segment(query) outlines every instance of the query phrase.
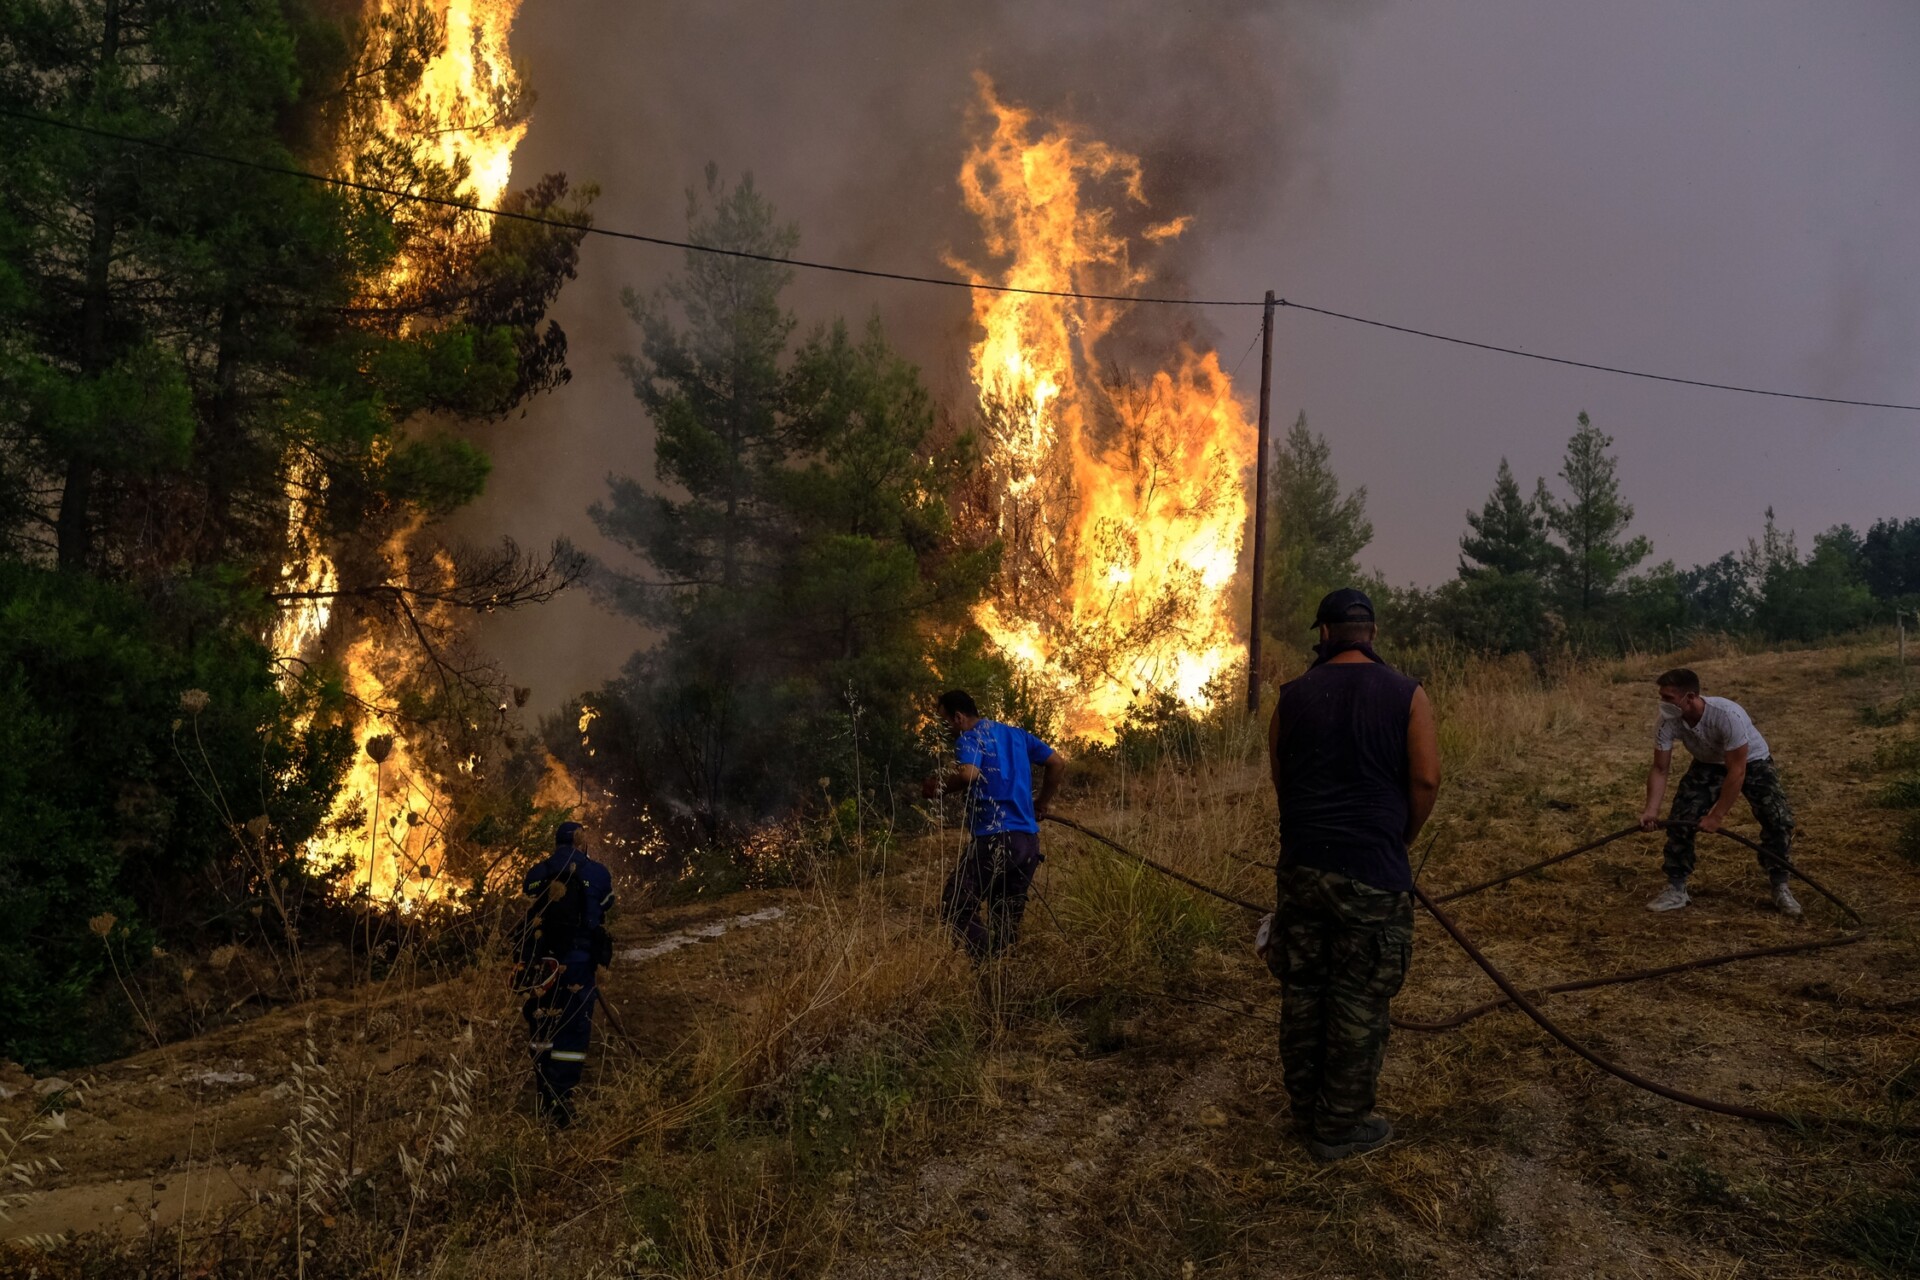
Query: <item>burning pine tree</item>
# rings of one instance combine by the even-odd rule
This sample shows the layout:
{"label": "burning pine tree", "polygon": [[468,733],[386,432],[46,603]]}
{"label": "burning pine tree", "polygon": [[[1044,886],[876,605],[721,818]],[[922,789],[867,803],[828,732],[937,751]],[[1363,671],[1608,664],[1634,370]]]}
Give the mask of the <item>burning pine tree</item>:
{"label": "burning pine tree", "polygon": [[[993,519],[1007,550],[998,592],[975,618],[1036,694],[1059,711],[1069,733],[1109,741],[1134,704],[1169,700],[1192,709],[1207,705],[1209,685],[1239,658],[1232,595],[1248,513],[1244,477],[1252,462],[1254,433],[1215,354],[1179,343],[1169,364],[1143,381],[1103,372],[1103,347],[1129,310],[1125,303],[981,290],[975,296],[974,317],[980,332],[970,362],[989,439]],[[1032,113],[1002,101],[982,78],[979,134],[959,172],[966,205],[981,223],[986,254],[1004,265],[972,274],[979,281],[1054,293],[1127,294],[1150,278],[1134,258],[1136,248],[1178,238],[1188,219],[1144,223],[1135,237],[1120,230],[1121,214],[1140,222],[1147,208],[1139,159],[1062,124],[1042,132]]]}
{"label": "burning pine tree", "polygon": [[[342,670],[350,716],[382,749],[357,754],[325,828],[304,846],[304,860],[375,899],[401,905],[444,897],[462,885],[461,868],[448,865],[451,828],[473,781],[502,767],[510,707],[496,673],[463,643],[463,618],[472,613],[545,600],[576,575],[572,558],[559,550],[543,564],[507,544],[493,554],[446,547],[430,534],[430,521],[478,493],[486,461],[452,430],[461,419],[494,417],[565,380],[565,338],[543,313],[574,267],[580,236],[460,208],[375,196],[388,220],[394,243],[363,279],[352,309],[358,325],[418,359],[419,399],[390,407],[393,431],[355,461],[412,479],[421,492],[359,512],[351,525],[341,524],[334,466],[324,450],[295,448],[289,455],[288,557],[276,597],[287,608],[275,629],[275,650],[297,661],[326,653]],[[358,49],[339,121],[338,168],[369,185],[485,208],[502,207],[584,225],[587,191],[574,196],[563,177],[550,176],[524,192],[508,192],[513,152],[525,131],[531,96],[510,61],[507,39],[519,0],[370,0],[358,27]]]}

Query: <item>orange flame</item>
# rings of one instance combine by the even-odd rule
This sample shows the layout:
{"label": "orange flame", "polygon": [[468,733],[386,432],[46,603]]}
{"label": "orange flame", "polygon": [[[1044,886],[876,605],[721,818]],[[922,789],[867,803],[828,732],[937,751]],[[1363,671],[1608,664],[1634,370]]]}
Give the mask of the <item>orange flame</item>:
{"label": "orange flame", "polygon": [[[513,154],[528,125],[517,109],[518,85],[509,54],[509,33],[522,0],[439,0],[446,45],[427,62],[411,102],[383,102],[377,121],[385,132],[406,138],[412,121],[424,119],[436,122],[432,135],[414,141],[421,152],[451,170],[464,165],[468,173],[459,195],[481,206],[495,206],[509,185]],[[395,0],[377,0],[382,13],[395,11]]]}
{"label": "orange flame", "polygon": [[[346,685],[361,718],[362,747],[355,755],[325,830],[308,843],[303,856],[315,870],[346,870],[342,888],[406,910],[424,902],[442,899],[461,887],[445,875],[446,825],[451,813],[444,781],[411,750],[404,734],[410,725],[387,710],[398,701],[392,687],[414,659],[408,651],[383,647],[376,633],[362,632],[341,658]],[[395,534],[382,550],[394,581],[405,572],[405,545],[416,529],[408,527]],[[443,553],[435,560],[436,571],[450,577],[451,565]]]}
{"label": "orange flame", "polygon": [[[383,762],[359,750],[324,834],[308,843],[303,856],[316,869],[348,869],[345,886],[402,908],[445,897],[459,887],[444,876],[446,795],[444,783],[408,751],[404,726],[378,711],[394,702],[388,686],[406,659],[382,650],[376,636],[364,633],[353,640],[342,658],[348,690],[363,712],[363,742],[384,735],[392,739]],[[436,0],[445,44],[427,63],[409,98],[379,103],[374,124],[413,149],[417,156],[463,174],[458,197],[483,206],[497,205],[510,180],[513,153],[526,129],[507,41],[521,0]],[[325,592],[337,587],[336,567],[321,542],[315,486],[325,479],[297,460],[289,479],[289,556],[281,574],[283,590]],[[308,658],[324,647],[335,624],[329,596],[299,602],[278,620],[270,640],[277,654]],[[409,527],[395,535],[382,550],[391,574],[403,572]],[[408,277],[413,267],[402,260],[380,287],[391,291]],[[373,0],[375,15],[395,13],[397,0]]]}
{"label": "orange flame", "polygon": [[[1180,346],[1145,384],[1102,385],[1100,348],[1126,310],[1124,303],[976,291],[972,374],[981,398],[1006,557],[998,597],[979,608],[975,619],[1002,653],[1060,709],[1068,734],[1110,742],[1133,704],[1162,696],[1195,709],[1208,706],[1210,685],[1240,658],[1232,596],[1249,509],[1242,477],[1252,462],[1254,432],[1215,354]],[[1128,212],[1145,210],[1140,160],[1064,125],[1037,135],[1033,113],[1003,102],[981,78],[983,116],[991,125],[969,150],[959,174],[966,205],[981,222],[988,254],[1006,261],[995,282],[1035,290],[1126,294],[1149,276],[1132,262],[1130,237],[1116,227],[1116,209],[1099,203],[1092,188],[1113,189]],[[1182,217],[1147,225],[1138,235],[1151,245],[1178,237],[1191,221]]]}

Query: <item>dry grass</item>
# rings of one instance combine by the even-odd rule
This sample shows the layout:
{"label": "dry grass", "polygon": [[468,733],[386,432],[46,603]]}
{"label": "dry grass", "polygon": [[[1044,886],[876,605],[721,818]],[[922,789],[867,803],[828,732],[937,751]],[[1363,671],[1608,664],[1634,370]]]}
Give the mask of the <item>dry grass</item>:
{"label": "dry grass", "polygon": [[[1595,1074],[1508,1012],[1442,1035],[1395,1037],[1381,1097],[1404,1137],[1382,1153],[1328,1169],[1310,1164],[1286,1134],[1273,1045],[1276,988],[1249,952],[1247,913],[1154,876],[1066,831],[1052,830],[1021,948],[976,973],[937,928],[934,906],[957,837],[949,830],[781,896],[787,919],[615,975],[614,993],[644,1052],[604,1042],[577,1130],[550,1136],[527,1119],[518,1025],[491,974],[420,975],[368,1009],[320,1010],[308,1077],[340,1096],[309,1114],[306,1151],[344,1142],[351,1171],[308,1240],[307,1274],[480,1277],[569,1272],[592,1277],[1397,1275],[1830,1276],[1910,1273],[1920,1262],[1913,1142],[1880,1136],[1771,1132],[1683,1111]],[[1917,757],[1903,717],[1859,713],[1899,701],[1898,675],[1865,649],[1752,654],[1716,649],[1569,670],[1441,657],[1427,664],[1448,772],[1425,882],[1460,884],[1622,825],[1637,805],[1652,716],[1646,678],[1682,657],[1753,711],[1784,762],[1808,865],[1872,910],[1874,939],[1857,947],[1555,998],[1549,1007],[1606,1053],[1684,1087],[1761,1105],[1911,1122],[1920,1106],[1915,868],[1891,851],[1902,814],[1874,803]],[[1841,925],[1824,905],[1797,926],[1764,911],[1760,879],[1740,850],[1703,848],[1697,905],[1676,920],[1640,910],[1658,880],[1655,841],[1630,841],[1460,904],[1460,919],[1516,977],[1543,982],[1816,935]],[[1257,902],[1270,896],[1274,829],[1258,724],[1229,717],[1182,733],[1150,768],[1115,759],[1082,769],[1065,809],[1146,854]],[[92,1241],[33,1256],[44,1274],[288,1274],[291,1197],[275,1197],[132,1244]],[[1485,981],[1424,922],[1402,1012],[1429,1018],[1488,998]]]}

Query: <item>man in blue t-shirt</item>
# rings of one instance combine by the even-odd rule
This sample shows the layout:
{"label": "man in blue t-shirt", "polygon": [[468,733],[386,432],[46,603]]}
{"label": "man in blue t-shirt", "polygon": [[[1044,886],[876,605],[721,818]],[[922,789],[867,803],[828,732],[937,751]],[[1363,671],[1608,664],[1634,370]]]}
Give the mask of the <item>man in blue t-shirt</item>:
{"label": "man in blue t-shirt", "polygon": [[[982,718],[971,695],[956,689],[939,698],[940,713],[955,736],[956,769],[927,779],[922,792],[929,800],[951,791],[966,792],[969,840],[943,892],[942,917],[960,936],[971,954],[978,960],[1004,949],[1015,941],[1034,873],[1042,859],[1038,839],[1038,819],[1047,814],[1067,769],[1064,757],[1026,730]],[[1033,797],[1033,765],[1044,766],[1039,796]],[[987,923],[979,920],[982,901],[986,904]]]}

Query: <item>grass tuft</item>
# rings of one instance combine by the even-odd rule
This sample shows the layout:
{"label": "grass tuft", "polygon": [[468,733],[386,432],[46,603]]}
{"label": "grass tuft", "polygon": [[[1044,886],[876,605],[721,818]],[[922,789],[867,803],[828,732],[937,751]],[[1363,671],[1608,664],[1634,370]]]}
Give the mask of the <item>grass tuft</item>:
{"label": "grass tuft", "polygon": [[1866,1265],[1878,1275],[1909,1277],[1920,1273],[1920,1195],[1909,1192],[1872,1200],[1841,1220],[1832,1240],[1840,1250]]}

